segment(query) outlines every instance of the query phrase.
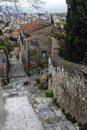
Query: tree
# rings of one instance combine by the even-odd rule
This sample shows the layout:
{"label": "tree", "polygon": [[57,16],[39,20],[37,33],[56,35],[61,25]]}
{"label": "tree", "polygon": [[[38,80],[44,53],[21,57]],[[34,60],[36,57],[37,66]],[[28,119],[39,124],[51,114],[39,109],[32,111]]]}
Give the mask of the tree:
{"label": "tree", "polygon": [[65,51],[65,55],[66,59],[70,60],[74,62],[78,62],[79,64],[79,62],[83,63],[83,62],[87,64],[87,0],[66,0],[67,5],[68,9],[68,11],[66,19],[66,27],[65,25],[66,33],[66,38]]}

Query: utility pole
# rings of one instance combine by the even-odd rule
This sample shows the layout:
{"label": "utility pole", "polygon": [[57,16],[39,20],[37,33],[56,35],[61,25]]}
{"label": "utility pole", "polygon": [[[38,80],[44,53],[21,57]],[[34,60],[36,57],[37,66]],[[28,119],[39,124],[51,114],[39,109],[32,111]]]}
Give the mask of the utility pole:
{"label": "utility pole", "polygon": [[1,82],[1,77],[0,80],[0,119],[3,113],[4,108],[3,101],[2,93]]}

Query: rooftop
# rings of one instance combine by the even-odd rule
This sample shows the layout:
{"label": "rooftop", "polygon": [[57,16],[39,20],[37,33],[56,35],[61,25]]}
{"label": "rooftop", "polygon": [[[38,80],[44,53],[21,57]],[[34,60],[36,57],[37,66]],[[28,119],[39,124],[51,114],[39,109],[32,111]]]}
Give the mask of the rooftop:
{"label": "rooftop", "polygon": [[20,29],[24,32],[22,33],[26,33],[25,34],[33,31],[39,29],[43,27],[42,23],[41,23],[37,21],[34,22],[25,24],[20,24]]}

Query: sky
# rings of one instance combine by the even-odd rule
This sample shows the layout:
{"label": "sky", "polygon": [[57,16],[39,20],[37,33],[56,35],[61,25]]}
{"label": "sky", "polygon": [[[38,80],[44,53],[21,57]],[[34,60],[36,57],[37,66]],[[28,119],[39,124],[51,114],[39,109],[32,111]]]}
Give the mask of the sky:
{"label": "sky", "polygon": [[[43,12],[54,13],[67,12],[67,9],[66,0],[44,0],[45,2],[44,6],[39,10],[39,12]],[[33,11],[35,11],[34,8]],[[37,12],[38,12],[38,11],[37,10]]]}
{"label": "sky", "polygon": [[45,4],[44,8],[46,11],[54,13],[55,12],[66,12],[67,11],[66,0],[46,0],[46,4]]}
{"label": "sky", "polygon": [[[46,12],[46,11],[50,13],[54,13],[67,12],[66,0],[43,0],[41,1],[45,1],[45,3],[43,7],[39,10],[39,12],[45,12]],[[29,7],[27,1],[28,0],[19,0],[19,7],[20,5],[22,7],[22,11],[26,12],[30,12],[30,8]],[[5,3],[9,6],[10,5],[8,1],[8,3],[6,2],[4,3],[3,1],[2,4],[3,6]],[[37,12],[38,12],[38,11],[36,11],[32,8],[31,10],[33,10],[31,12]],[[29,0],[31,1],[33,0]],[[0,2],[0,4],[1,4],[1,3]]]}

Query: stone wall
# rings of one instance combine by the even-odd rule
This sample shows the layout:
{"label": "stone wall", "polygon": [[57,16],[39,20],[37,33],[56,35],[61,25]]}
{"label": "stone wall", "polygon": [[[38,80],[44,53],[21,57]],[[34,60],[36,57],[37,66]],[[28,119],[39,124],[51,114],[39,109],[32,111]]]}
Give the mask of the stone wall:
{"label": "stone wall", "polygon": [[8,82],[8,64],[7,53],[3,50],[4,51],[0,51],[0,58],[3,57],[5,61],[1,63],[0,64],[0,76],[2,85],[9,83]]}
{"label": "stone wall", "polygon": [[[31,33],[30,32],[30,36],[27,36],[22,33],[24,32],[20,32],[21,35],[19,35],[19,45],[21,58],[20,58],[23,64],[24,68],[26,72],[26,73],[31,75],[38,71],[42,70],[43,68],[47,68],[48,66],[48,58],[47,58],[50,53],[51,55],[51,50],[52,46],[51,48],[52,45],[51,36],[48,35],[50,34],[52,30],[52,26],[50,26],[39,30],[38,28],[38,30]],[[43,52],[46,51],[46,57],[44,57]]]}
{"label": "stone wall", "polygon": [[2,118],[4,109],[3,102],[2,93],[1,82],[1,78],[0,80],[0,121]]}
{"label": "stone wall", "polygon": [[22,62],[25,70],[27,74],[28,70],[28,66],[27,59],[27,55],[26,46],[27,42],[22,31],[21,30],[18,41],[19,45],[19,54],[20,62]]}
{"label": "stone wall", "polygon": [[6,64],[2,63],[4,64],[0,63],[0,77],[2,78],[1,82],[2,80],[2,85],[7,84],[8,80],[7,82],[7,71]]}
{"label": "stone wall", "polygon": [[76,116],[75,117],[78,122],[83,122],[81,123],[87,122],[87,67],[72,63],[66,61],[62,59],[56,54],[57,55],[53,55],[50,59],[49,57],[49,90],[52,90],[54,94],[54,97],[57,98],[58,103],[59,103],[61,108],[64,109],[65,109],[66,112],[70,112],[72,116]]}

